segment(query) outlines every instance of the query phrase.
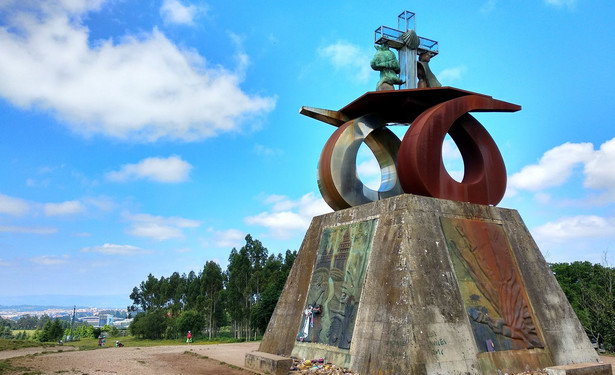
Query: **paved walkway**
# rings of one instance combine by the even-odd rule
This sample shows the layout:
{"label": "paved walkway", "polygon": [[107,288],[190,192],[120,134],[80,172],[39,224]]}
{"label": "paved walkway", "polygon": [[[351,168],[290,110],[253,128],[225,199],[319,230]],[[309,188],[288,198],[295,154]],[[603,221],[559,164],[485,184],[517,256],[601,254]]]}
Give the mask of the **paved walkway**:
{"label": "paved walkway", "polygon": [[246,354],[253,351],[257,351],[261,341],[256,342],[238,343],[209,345],[196,345],[192,347],[197,353],[219,361],[234,365],[238,367],[244,368],[244,360]]}

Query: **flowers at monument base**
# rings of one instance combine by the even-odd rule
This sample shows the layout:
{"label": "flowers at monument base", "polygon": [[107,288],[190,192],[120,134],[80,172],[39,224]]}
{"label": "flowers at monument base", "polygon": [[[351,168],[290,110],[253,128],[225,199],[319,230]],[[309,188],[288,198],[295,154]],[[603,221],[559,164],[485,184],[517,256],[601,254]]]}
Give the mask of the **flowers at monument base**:
{"label": "flowers at monument base", "polygon": [[293,359],[293,364],[290,369],[292,374],[304,374],[327,375],[351,375],[349,374],[358,375],[355,373],[350,370],[338,367],[331,363],[326,363],[323,358],[318,359],[306,360],[302,360],[294,357],[290,357]]}

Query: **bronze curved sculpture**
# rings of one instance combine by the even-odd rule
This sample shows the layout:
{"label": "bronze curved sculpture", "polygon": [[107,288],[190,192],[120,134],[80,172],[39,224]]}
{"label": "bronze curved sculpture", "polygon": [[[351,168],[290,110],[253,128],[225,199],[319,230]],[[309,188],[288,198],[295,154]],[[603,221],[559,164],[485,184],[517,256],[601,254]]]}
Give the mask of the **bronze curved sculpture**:
{"label": "bronze curved sculpture", "polygon": [[[304,107],[301,113],[339,127],[326,144],[321,155],[318,174],[319,188],[325,200],[335,211],[404,193],[482,204],[497,205],[504,196],[506,185],[506,170],[500,152],[487,131],[469,112],[514,112],[522,109],[518,105],[494,99],[488,96],[448,87],[369,92],[337,112]],[[356,173],[356,151],[364,140],[374,153],[381,167],[381,188],[377,191],[372,191],[362,184]],[[464,163],[464,178],[460,183],[451,178],[442,162],[442,143],[447,132],[451,136],[460,150]],[[389,123],[412,124],[401,142],[385,127]]]}

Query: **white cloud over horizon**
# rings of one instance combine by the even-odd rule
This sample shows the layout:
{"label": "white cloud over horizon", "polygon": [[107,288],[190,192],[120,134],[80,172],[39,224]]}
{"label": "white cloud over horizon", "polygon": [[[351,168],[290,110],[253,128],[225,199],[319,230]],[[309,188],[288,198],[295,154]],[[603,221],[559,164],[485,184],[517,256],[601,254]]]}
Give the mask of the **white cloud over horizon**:
{"label": "white cloud over horizon", "polygon": [[153,157],[146,158],[135,164],[124,164],[119,170],[106,173],[106,178],[111,181],[118,182],[124,182],[130,180],[146,179],[146,180],[164,183],[178,183],[188,180],[190,171],[193,166],[183,160],[178,156],[171,156],[167,158]]}
{"label": "white cloud over horizon", "polygon": [[129,234],[140,237],[147,237],[159,241],[163,241],[171,239],[182,239],[186,237],[183,230],[200,227],[201,223],[200,221],[178,217],[165,217],[146,214],[134,214],[124,213],[123,215],[127,220],[131,222],[131,226],[126,232]]}
{"label": "white cloud over horizon", "polygon": [[30,262],[40,265],[47,266],[55,266],[64,264],[68,262],[69,258],[67,255],[61,256],[53,256],[41,255],[43,256],[39,256],[30,258]]}
{"label": "white cloud over horizon", "polygon": [[37,227],[39,226],[34,227],[30,226],[0,226],[0,232],[11,233],[34,234],[53,234],[58,232],[57,228],[53,227]]}
{"label": "white cloud over horizon", "polygon": [[0,194],[0,214],[6,214],[14,216],[22,216],[26,214],[30,209],[30,205],[24,200],[20,198],[12,197],[2,194]]}
{"label": "white cloud over horizon", "polygon": [[85,206],[81,202],[77,200],[72,200],[59,203],[48,203],[44,204],[43,209],[46,216],[59,216],[79,214],[85,212],[86,210]]}
{"label": "white cloud over horizon", "polygon": [[145,253],[146,251],[138,247],[130,245],[122,245],[106,243],[100,246],[82,248],[80,251],[82,252],[97,253],[108,255],[113,255],[130,256]]}
{"label": "white cloud over horizon", "polygon": [[606,219],[602,217],[594,215],[579,215],[570,217],[563,217],[551,222],[546,223],[535,228],[532,231],[538,239],[562,242],[572,238],[593,237],[610,237],[615,236],[615,219]]}
{"label": "white cloud over horizon", "polygon": [[268,235],[277,239],[286,239],[294,235],[300,234],[308,228],[313,217],[333,211],[320,196],[317,196],[313,193],[307,193],[297,200],[292,200],[285,196],[281,195],[271,195],[264,200],[264,203],[271,205],[271,209],[256,215],[247,217],[244,220],[247,224],[265,227],[269,229]]}
{"label": "white cloud over horizon", "polygon": [[244,93],[240,87],[243,71],[230,71],[221,67],[208,67],[205,59],[193,50],[182,49],[174,44],[158,29],[136,35],[126,35],[116,40],[89,40],[89,30],[79,20],[86,12],[97,10],[101,2],[70,1],[64,0],[41,4],[29,3],[5,18],[8,25],[0,28],[0,63],[0,96],[19,108],[43,110],[62,120],[73,131],[84,136],[101,135],[125,141],[152,142],[162,138],[185,141],[193,141],[215,136],[221,133],[240,131],[247,119],[257,120],[275,108],[275,98]]}
{"label": "white cloud over horizon", "polygon": [[245,242],[246,233],[240,230],[236,229],[230,229],[224,230],[213,231],[213,246],[220,248],[240,248]]}
{"label": "white cloud over horizon", "polygon": [[574,167],[580,164],[590,161],[593,155],[593,145],[590,143],[572,143],[568,142],[562,145],[557,146],[545,152],[537,164],[534,164],[523,167],[521,171],[516,173],[509,177],[509,187],[516,189],[520,189],[532,191],[537,191],[552,187],[558,186],[565,182],[571,175]]}

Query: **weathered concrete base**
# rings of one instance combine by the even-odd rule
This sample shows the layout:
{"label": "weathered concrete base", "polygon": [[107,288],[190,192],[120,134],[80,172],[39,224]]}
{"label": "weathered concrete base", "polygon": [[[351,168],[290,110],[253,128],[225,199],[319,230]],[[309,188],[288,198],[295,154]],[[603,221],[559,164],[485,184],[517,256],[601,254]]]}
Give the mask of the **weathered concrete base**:
{"label": "weathered concrete base", "polygon": [[[407,194],[316,217],[312,221],[260,346],[260,352],[311,359],[320,358],[364,375],[379,374],[485,374],[522,372],[526,370],[578,363],[598,363],[599,359],[572,309],[518,213],[514,210],[424,197]],[[347,276],[360,268],[355,243],[365,243],[368,236],[370,243],[363,256],[367,263],[359,281]],[[322,306],[322,311],[310,322],[305,311],[311,305]],[[361,225],[368,222],[369,236]],[[346,246],[339,245],[343,233]],[[517,332],[524,329],[521,339]]]}
{"label": "weathered concrete base", "polygon": [[263,373],[281,375],[287,375],[292,365],[292,359],[268,353],[260,352],[252,352],[245,355],[245,367]]}
{"label": "weathered concrete base", "polygon": [[580,363],[582,364],[575,364],[569,365],[557,366],[546,368],[547,374],[552,375],[612,375],[612,368],[610,364]]}

